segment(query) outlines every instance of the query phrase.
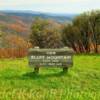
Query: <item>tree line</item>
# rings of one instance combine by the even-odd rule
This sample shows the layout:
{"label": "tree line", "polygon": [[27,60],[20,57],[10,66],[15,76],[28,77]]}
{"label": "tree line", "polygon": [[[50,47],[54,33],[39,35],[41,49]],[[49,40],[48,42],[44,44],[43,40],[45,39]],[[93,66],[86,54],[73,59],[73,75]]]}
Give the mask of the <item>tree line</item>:
{"label": "tree line", "polygon": [[41,48],[60,48],[66,46],[73,48],[77,53],[98,53],[100,48],[100,10],[96,11],[86,12],[84,13],[79,15],[73,19],[71,23],[63,24],[65,23],[58,23],[52,20],[48,20],[39,18],[36,18],[33,23],[31,28],[30,41],[31,42],[33,46],[39,46]]}

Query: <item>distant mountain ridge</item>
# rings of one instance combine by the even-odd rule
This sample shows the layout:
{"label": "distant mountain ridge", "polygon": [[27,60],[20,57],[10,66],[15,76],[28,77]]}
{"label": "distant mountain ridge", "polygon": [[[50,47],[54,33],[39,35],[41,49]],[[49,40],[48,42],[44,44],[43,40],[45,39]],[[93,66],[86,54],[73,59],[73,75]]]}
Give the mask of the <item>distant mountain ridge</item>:
{"label": "distant mountain ridge", "polygon": [[4,10],[0,11],[0,26],[2,25],[4,27],[2,31],[6,33],[7,34],[15,34],[13,33],[20,35],[24,37],[27,37],[30,31],[30,28],[33,21],[36,17],[39,17],[45,19],[50,19],[60,23],[70,23],[72,20],[77,14],[58,14],[46,13],[36,12],[28,10],[22,11],[24,10],[20,11],[22,10]]}
{"label": "distant mountain ridge", "polygon": [[[52,13],[45,13],[37,12],[28,10],[22,11],[24,10],[13,10],[15,11],[11,10],[7,10],[3,11],[0,11],[1,12],[8,15],[13,16],[17,16],[25,18],[27,17],[31,19],[31,18],[35,17],[39,17],[48,19],[52,19],[58,22],[72,21],[71,20],[78,14],[58,14],[54,13],[56,14]],[[27,19],[26,18],[26,20],[27,20]]]}

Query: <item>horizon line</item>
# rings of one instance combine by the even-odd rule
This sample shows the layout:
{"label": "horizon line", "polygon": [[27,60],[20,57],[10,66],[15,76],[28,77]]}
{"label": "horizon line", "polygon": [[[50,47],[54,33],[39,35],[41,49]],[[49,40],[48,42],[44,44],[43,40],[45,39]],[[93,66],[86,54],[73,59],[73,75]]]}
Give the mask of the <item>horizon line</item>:
{"label": "horizon line", "polygon": [[[62,12],[64,13],[60,12],[52,12],[40,11],[28,9],[0,9],[0,11],[10,11],[15,12],[20,11],[24,12],[25,11],[30,11],[26,13],[30,13],[33,12],[40,13],[53,14],[80,14],[85,12],[89,12],[89,11],[88,9],[87,11],[79,12],[75,12],[77,13],[73,12],[74,13],[67,12]],[[90,11],[93,11],[95,10],[94,9],[90,10]],[[97,8],[96,10],[98,10]]]}

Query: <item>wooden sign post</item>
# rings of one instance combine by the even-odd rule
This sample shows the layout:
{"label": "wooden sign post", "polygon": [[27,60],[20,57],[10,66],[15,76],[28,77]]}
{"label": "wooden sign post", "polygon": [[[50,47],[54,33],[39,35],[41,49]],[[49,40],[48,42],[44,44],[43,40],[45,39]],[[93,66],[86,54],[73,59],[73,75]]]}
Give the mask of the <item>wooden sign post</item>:
{"label": "wooden sign post", "polygon": [[34,67],[34,71],[37,73],[39,72],[39,68],[42,67],[58,67],[63,68],[63,72],[66,72],[67,71],[69,67],[73,66],[73,52],[74,54],[73,50],[67,47],[62,48],[58,49],[41,49],[38,47],[34,47],[36,48],[31,48],[29,51],[29,58],[28,56],[29,60],[29,65],[32,67]]}

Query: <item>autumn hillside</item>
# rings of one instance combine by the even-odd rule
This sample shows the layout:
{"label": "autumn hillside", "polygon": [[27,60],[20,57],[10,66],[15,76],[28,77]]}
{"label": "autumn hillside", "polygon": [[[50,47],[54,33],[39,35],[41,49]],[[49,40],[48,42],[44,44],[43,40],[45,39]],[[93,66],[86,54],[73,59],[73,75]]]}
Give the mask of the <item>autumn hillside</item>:
{"label": "autumn hillside", "polygon": [[5,13],[2,13],[1,11],[0,16],[0,28],[1,26],[0,30],[4,33],[6,33],[6,35],[12,34],[16,34],[24,37],[27,37],[28,33],[29,33],[30,27],[32,21],[28,22],[24,21],[22,17],[18,16],[12,15],[11,16]]}
{"label": "autumn hillside", "polygon": [[38,12],[28,11],[1,11],[0,14],[0,58],[5,57],[23,57],[27,55],[27,52],[30,47],[38,46],[41,48],[61,48],[67,46],[71,48],[77,53],[100,53],[100,10],[96,10],[94,11],[89,12],[85,12],[83,13],[78,15],[70,14],[65,15],[61,14],[54,14],[46,13],[46,14]]}
{"label": "autumn hillside", "polygon": [[28,35],[30,31],[30,27],[33,21],[36,17],[40,17],[46,19],[51,19],[53,20],[61,23],[62,21],[62,23],[66,21],[66,22],[70,22],[75,15],[74,14],[72,15],[68,14],[70,15],[62,15],[61,17],[61,15],[45,14],[37,12],[27,11],[0,11],[0,27],[2,27],[2,29],[0,28],[3,32],[6,32],[6,34],[12,34],[10,33],[14,34],[14,33],[16,34],[24,37],[28,37]]}
{"label": "autumn hillside", "polygon": [[0,11],[0,58],[7,57],[5,58],[12,57],[22,57],[26,55],[27,55],[27,49],[32,46],[31,45],[29,42],[29,37],[31,33],[31,27],[34,22],[34,21],[36,18],[40,18],[49,20],[53,20],[53,23],[59,24],[62,23],[70,23],[75,15],[71,14],[65,15],[47,14],[39,13],[41,12],[25,11]]}

